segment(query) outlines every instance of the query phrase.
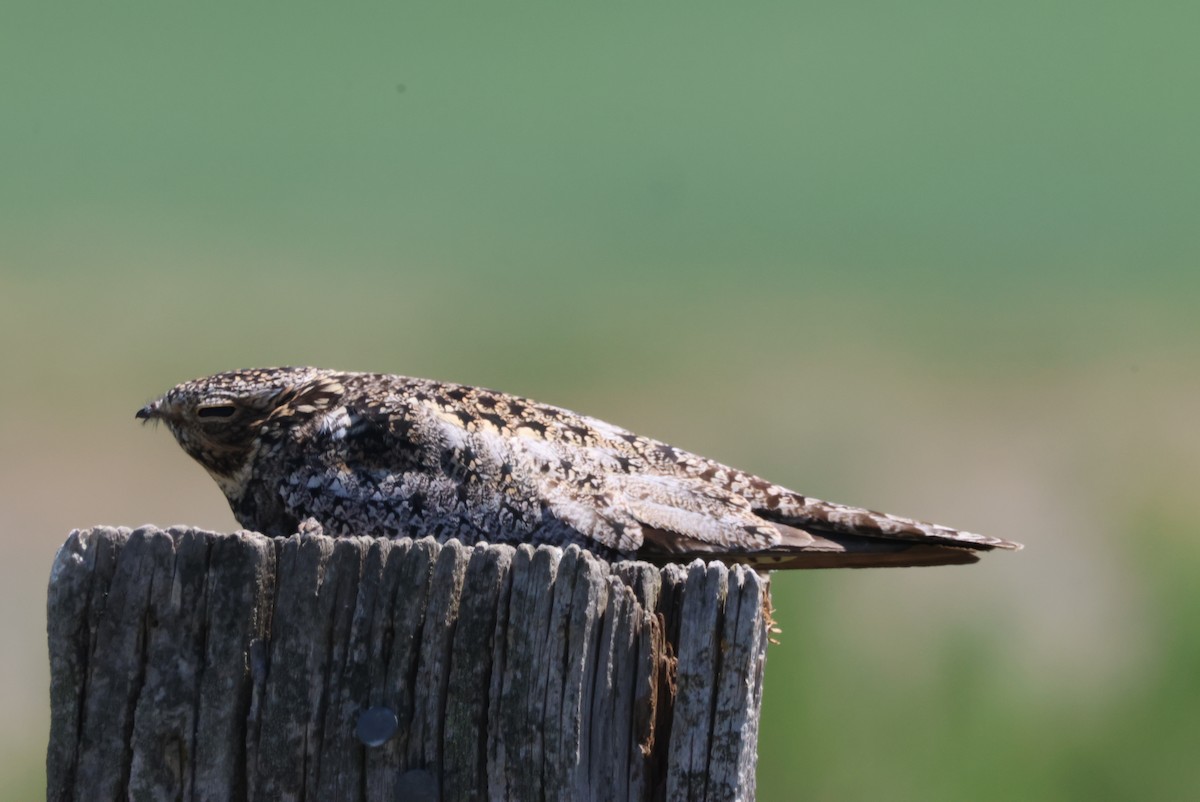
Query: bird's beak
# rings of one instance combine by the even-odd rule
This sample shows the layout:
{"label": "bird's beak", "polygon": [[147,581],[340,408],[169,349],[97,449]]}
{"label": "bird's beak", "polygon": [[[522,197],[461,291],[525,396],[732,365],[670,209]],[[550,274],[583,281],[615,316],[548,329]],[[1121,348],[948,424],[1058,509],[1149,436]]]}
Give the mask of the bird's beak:
{"label": "bird's beak", "polygon": [[141,420],[150,420],[156,418],[161,417],[161,413],[159,407],[159,402],[156,401],[143,407],[136,412],[135,418]]}

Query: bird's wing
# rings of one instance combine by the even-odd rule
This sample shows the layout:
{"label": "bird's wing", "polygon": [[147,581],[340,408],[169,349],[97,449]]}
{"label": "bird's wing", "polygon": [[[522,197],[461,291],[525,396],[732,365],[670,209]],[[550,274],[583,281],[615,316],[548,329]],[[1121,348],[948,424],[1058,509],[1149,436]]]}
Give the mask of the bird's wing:
{"label": "bird's wing", "polygon": [[620,479],[622,508],[637,521],[642,542],[637,556],[656,562],[683,561],[696,557],[746,563],[765,569],[938,565],[975,562],[978,558],[972,547],[922,538],[877,537],[863,533],[834,533],[817,526],[803,528],[762,517],[746,499],[700,480],[658,476],[630,476]]}
{"label": "bird's wing", "polygon": [[643,544],[639,553],[653,559],[668,555],[676,561],[690,554],[715,556],[781,568],[824,567],[854,567],[967,563],[977,561],[977,551],[1021,548],[1016,543],[912,519],[807,497],[761,478],[656,441],[640,438],[628,440],[631,449],[645,459],[647,473],[623,478],[621,485],[625,492],[627,509],[642,525]]}

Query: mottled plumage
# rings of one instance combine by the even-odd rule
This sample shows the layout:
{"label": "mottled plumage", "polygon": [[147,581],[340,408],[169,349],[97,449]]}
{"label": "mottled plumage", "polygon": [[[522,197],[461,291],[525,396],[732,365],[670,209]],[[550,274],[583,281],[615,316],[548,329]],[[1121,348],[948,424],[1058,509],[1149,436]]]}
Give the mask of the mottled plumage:
{"label": "mottled plumage", "polygon": [[288,535],[310,518],[331,535],[426,536],[513,543],[578,544],[605,557],[636,557],[661,562],[710,557],[774,568],[928,565],[975,562],[977,551],[1020,547],[1007,541],[810,498],[760,478],[587,416],[494,391],[408,377],[302,368],[274,368],[227,372],[181,384],[137,412],[137,418],[164,421],[180,443],[216,479],[242,526],[270,535]]}

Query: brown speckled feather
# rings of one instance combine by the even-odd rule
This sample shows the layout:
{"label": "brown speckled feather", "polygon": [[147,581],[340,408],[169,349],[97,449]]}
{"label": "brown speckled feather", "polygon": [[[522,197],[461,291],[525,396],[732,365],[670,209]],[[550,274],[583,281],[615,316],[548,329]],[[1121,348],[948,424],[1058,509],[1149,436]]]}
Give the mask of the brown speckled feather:
{"label": "brown speckled feather", "polygon": [[181,384],[138,412],[138,418],[164,421],[180,443],[218,482],[242,526],[273,535],[290,534],[309,518],[333,535],[424,536],[516,543],[576,543],[606,557],[637,557],[663,562],[703,556],[773,568],[896,566],[974,562],[979,551],[1020,547],[1007,541],[811,498],[708,459],[567,410],[484,389],[384,374],[347,373],[309,368],[274,368],[227,372]]}

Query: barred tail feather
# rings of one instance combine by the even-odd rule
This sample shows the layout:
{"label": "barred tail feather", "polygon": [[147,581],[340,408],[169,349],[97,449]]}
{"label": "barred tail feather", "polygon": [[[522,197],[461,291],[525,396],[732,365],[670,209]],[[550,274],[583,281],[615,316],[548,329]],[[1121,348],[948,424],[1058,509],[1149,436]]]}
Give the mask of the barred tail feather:
{"label": "barred tail feather", "polygon": [[886,513],[804,497],[795,494],[774,510],[757,510],[759,515],[783,525],[834,535],[840,535],[955,545],[984,550],[994,549],[1019,550],[1022,544]]}

